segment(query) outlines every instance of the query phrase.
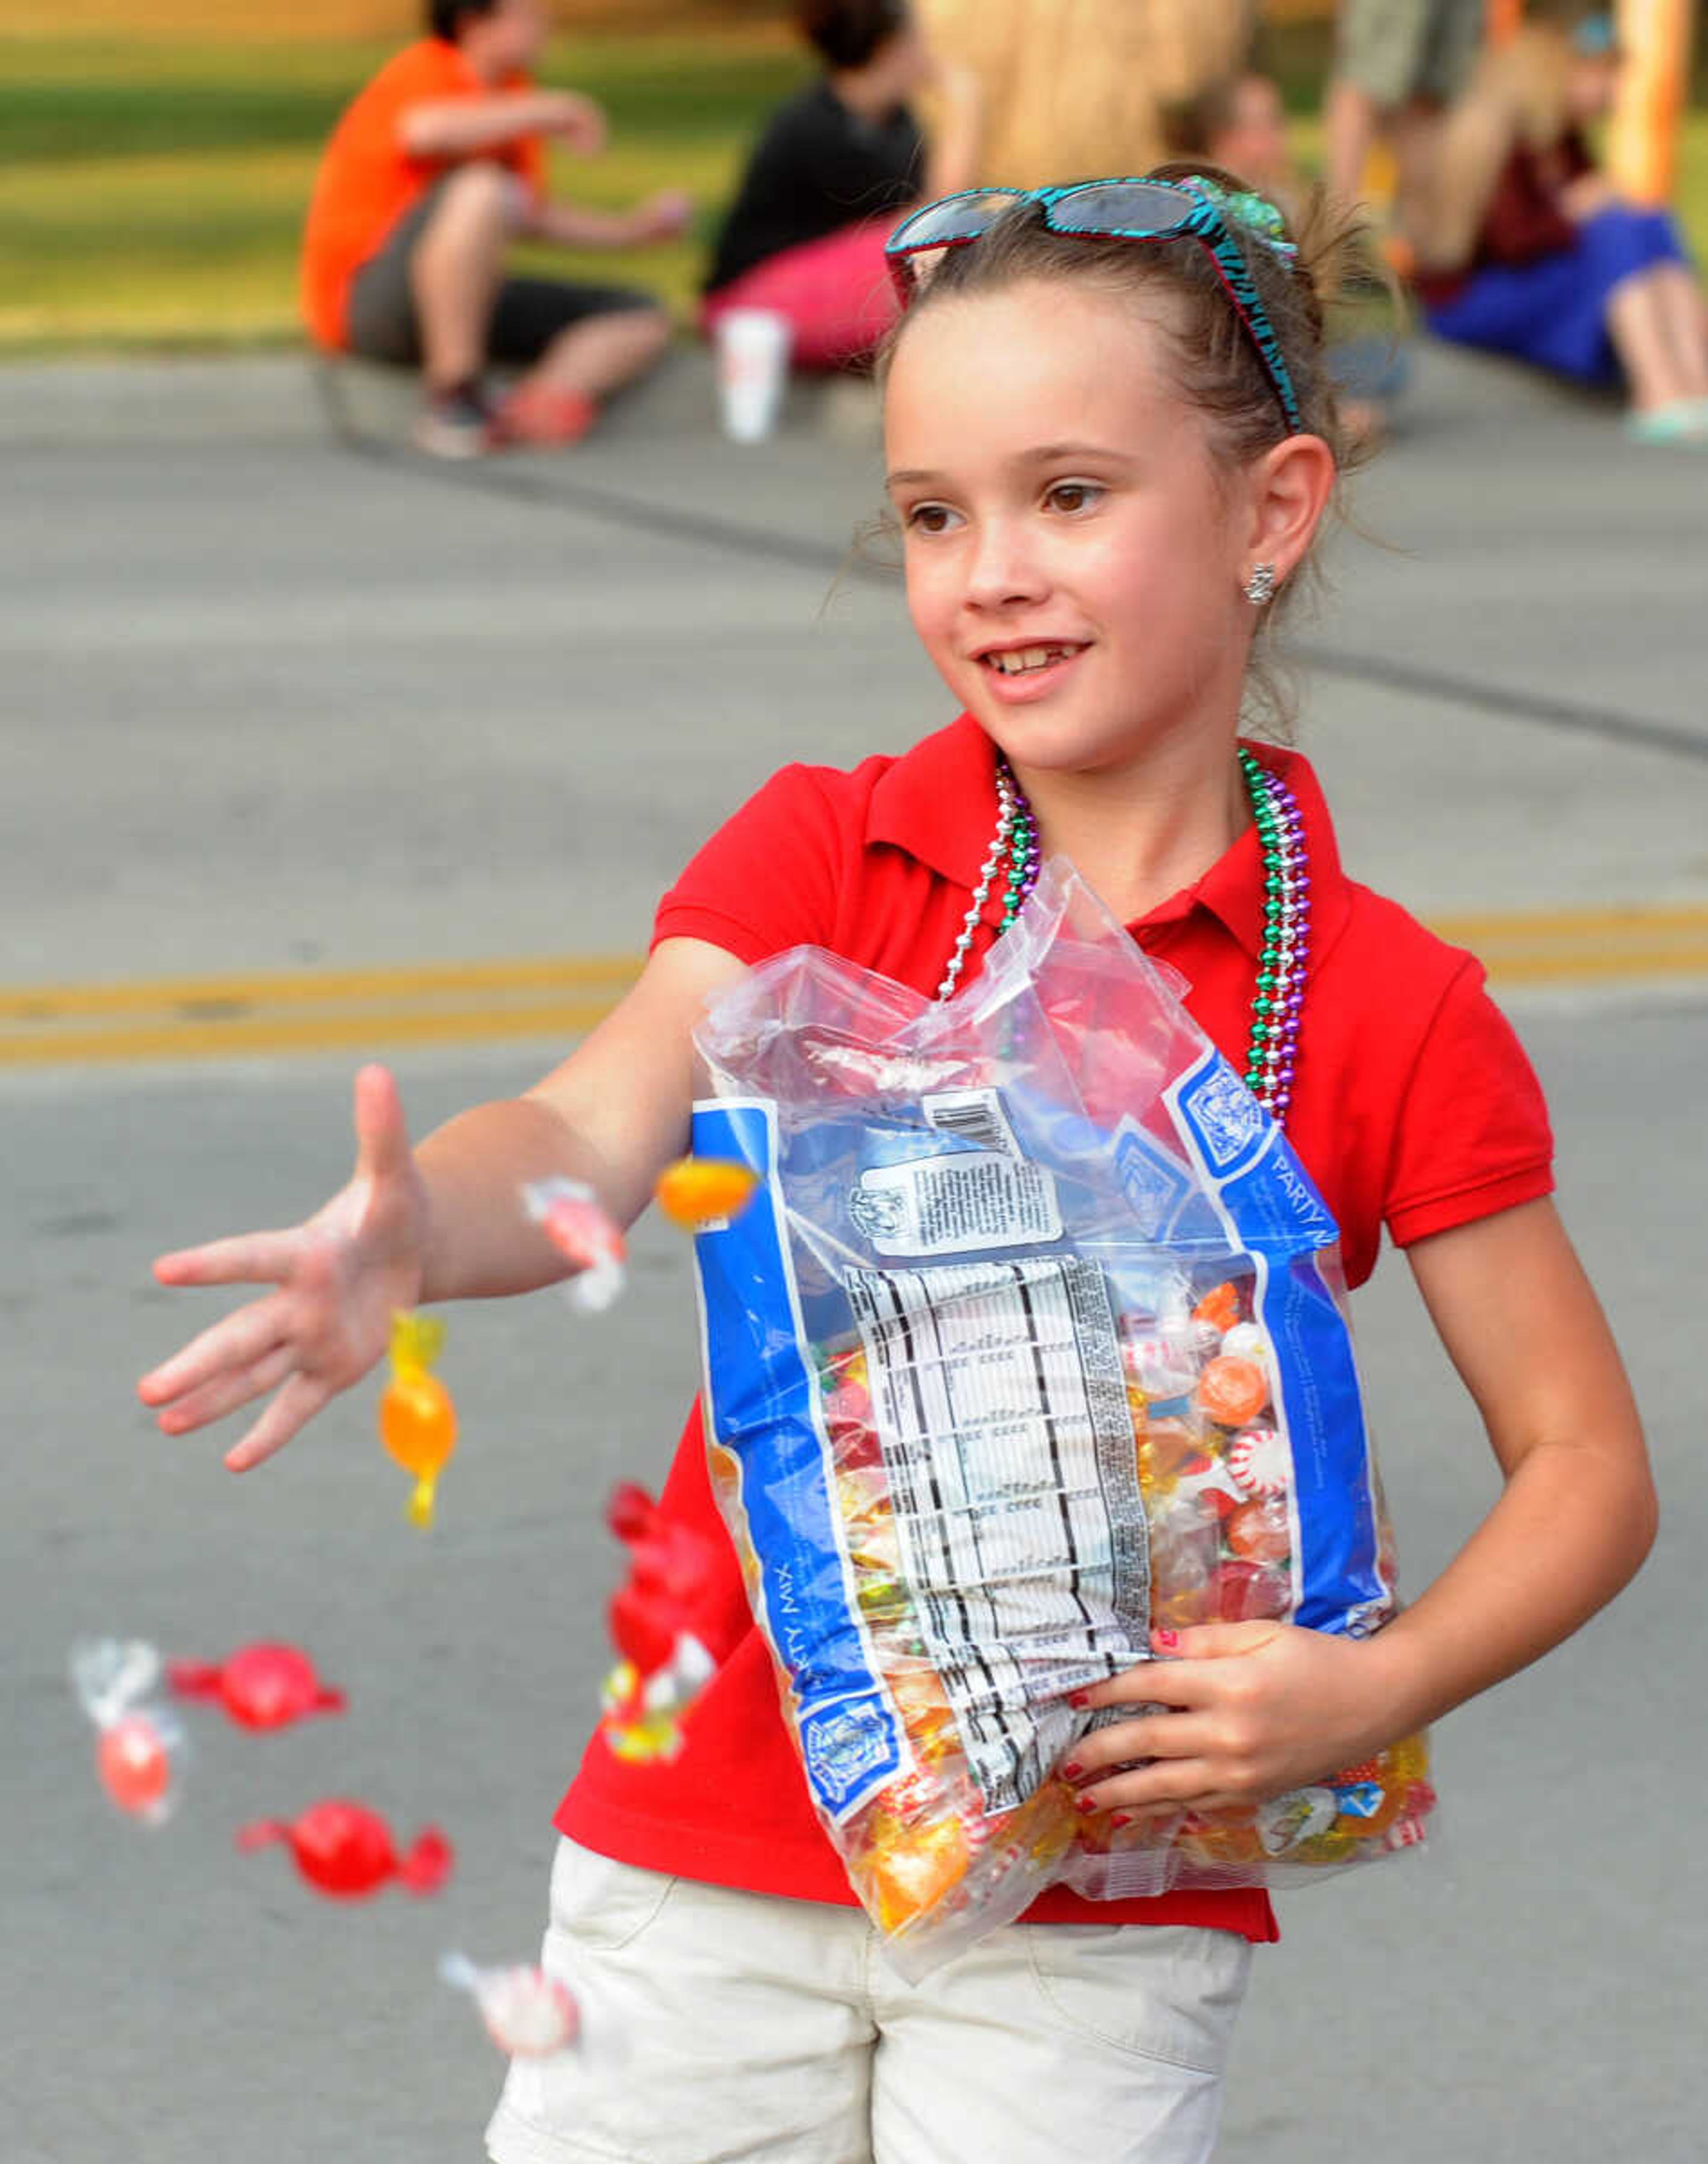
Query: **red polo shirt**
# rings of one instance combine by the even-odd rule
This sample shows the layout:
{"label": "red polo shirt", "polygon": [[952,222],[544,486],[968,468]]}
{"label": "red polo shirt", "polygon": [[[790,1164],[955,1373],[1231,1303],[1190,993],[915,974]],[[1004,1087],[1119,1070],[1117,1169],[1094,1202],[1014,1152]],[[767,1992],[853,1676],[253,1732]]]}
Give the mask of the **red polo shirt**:
{"label": "red polo shirt", "polygon": [[[1542,1093],[1512,1030],[1485,993],[1480,965],[1343,874],[1323,796],[1303,758],[1267,746],[1256,748],[1290,781],[1305,821],[1313,907],[1312,947],[1288,1134],[1339,1223],[1348,1284],[1362,1284],[1374,1268],[1383,1226],[1399,1246],[1550,1193],[1552,1142]],[[873,757],[850,773],[798,765],[784,769],[706,844],[659,907],[654,941],[685,936],[714,943],[750,965],[795,944],[815,943],[929,995],[941,980],[996,826],[994,747],[979,725],[965,715],[901,758]],[[683,1753],[667,1767],[621,1764],[596,1736],[555,1821],[572,1839],[620,1861],[757,1891],[851,1905],[844,1871],[818,1825],[781,1715],[770,1652],[751,1616],[710,1489],[698,1405],[691,1412],[663,1495],[665,1510],[722,1545],[730,1558],[712,1649],[723,1663],[688,1725]],[[1243,1070],[1263,927],[1263,860],[1253,827],[1199,880],[1129,927],[1149,953],[1165,959],[1189,980],[1188,1009],[1237,1068]],[[1027,1912],[1029,1921],[1205,1924],[1264,1941],[1278,1935],[1263,1892],[1175,1893],[1156,1899],[1094,1903],[1054,1888]],[[985,914],[993,932],[1001,911],[993,893]]]}

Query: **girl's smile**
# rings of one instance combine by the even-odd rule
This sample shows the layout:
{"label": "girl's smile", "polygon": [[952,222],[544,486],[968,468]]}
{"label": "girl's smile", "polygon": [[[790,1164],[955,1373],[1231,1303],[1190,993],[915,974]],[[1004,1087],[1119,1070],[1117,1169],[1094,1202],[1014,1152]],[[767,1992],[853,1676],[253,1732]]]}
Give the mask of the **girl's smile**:
{"label": "girl's smile", "polygon": [[1017,764],[1085,771],[1141,759],[1172,731],[1209,724],[1231,742],[1252,625],[1240,589],[1248,536],[1238,516],[1238,492],[1219,486],[1201,424],[1166,379],[1159,334],[1133,302],[1102,292],[1031,283],[924,311],[897,345],[886,397],[891,497],[904,530],[910,610],[917,632],[944,680]]}

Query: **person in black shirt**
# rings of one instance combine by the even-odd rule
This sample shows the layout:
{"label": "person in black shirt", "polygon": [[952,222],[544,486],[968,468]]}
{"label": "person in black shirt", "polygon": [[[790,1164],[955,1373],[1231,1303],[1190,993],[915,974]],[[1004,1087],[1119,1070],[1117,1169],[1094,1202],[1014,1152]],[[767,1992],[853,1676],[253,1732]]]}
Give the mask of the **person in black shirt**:
{"label": "person in black shirt", "polygon": [[[825,74],[775,112],[754,150],[714,251],[701,321],[707,331],[732,307],[772,308],[790,318],[796,365],[833,369],[865,360],[891,322],[896,307],[883,256],[883,241],[909,206],[975,181],[980,107],[972,76],[944,66],[931,53],[904,0],[802,0],[796,19],[825,65]],[[935,92],[943,115],[936,141],[928,146],[909,102],[922,89]]]}

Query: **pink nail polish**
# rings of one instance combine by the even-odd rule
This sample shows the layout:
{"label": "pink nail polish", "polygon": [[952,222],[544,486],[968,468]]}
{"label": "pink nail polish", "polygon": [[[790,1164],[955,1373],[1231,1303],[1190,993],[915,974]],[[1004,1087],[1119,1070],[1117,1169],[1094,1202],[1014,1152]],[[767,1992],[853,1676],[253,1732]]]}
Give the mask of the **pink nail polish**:
{"label": "pink nail polish", "polygon": [[1069,1694],[1067,1702],[1070,1707],[1078,1710],[1086,1709],[1090,1704],[1089,1694],[1084,1691],[1078,1691]]}
{"label": "pink nail polish", "polygon": [[1085,1770],[1080,1762],[1070,1761],[1064,1763],[1061,1769],[1064,1778],[1070,1780],[1079,1778]]}
{"label": "pink nail polish", "polygon": [[1112,1815],[1111,1821],[1112,1827],[1117,1829],[1127,1827],[1135,1822],[1133,1816],[1130,1814],[1118,1813]]}
{"label": "pink nail polish", "polygon": [[1082,1794],[1077,1799],[1077,1808],[1083,1814],[1090,1815],[1096,1812],[1100,1807],[1095,1797],[1089,1794]]}
{"label": "pink nail polish", "polygon": [[1158,1628],[1152,1632],[1153,1644],[1166,1651],[1175,1650],[1179,1646],[1179,1632],[1172,1628]]}

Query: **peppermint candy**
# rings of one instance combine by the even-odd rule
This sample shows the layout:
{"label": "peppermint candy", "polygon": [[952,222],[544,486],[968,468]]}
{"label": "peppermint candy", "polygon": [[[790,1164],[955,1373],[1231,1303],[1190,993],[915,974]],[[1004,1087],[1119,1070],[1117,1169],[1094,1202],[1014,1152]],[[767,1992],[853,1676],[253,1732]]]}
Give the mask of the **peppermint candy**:
{"label": "peppermint candy", "polygon": [[1276,1429],[1265,1426],[1254,1426],[1241,1431],[1230,1446],[1227,1457],[1228,1469],[1244,1494],[1270,1500],[1285,1495],[1290,1485],[1291,1471],[1288,1451]]}

